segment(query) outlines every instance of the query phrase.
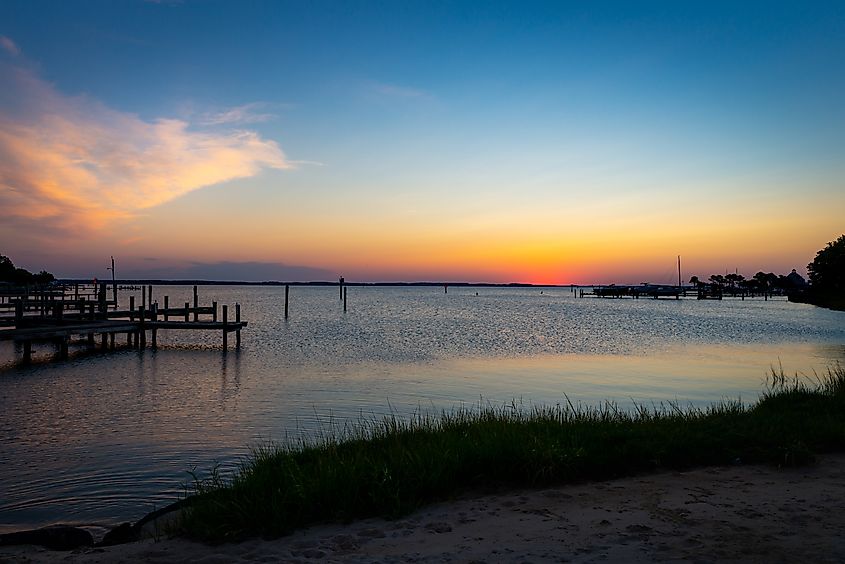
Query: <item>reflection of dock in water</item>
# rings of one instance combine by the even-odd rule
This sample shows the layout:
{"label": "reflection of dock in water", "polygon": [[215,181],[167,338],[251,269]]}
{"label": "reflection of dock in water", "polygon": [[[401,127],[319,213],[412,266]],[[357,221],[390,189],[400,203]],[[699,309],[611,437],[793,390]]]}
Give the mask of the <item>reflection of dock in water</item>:
{"label": "reflection of dock in water", "polygon": [[76,285],[70,287],[12,291],[0,294],[0,341],[12,341],[21,346],[23,364],[32,361],[32,343],[51,343],[56,346],[58,359],[68,359],[68,350],[75,337],[82,337],[81,343],[94,350],[99,342],[101,351],[117,349],[116,335],[125,335],[125,348],[146,349],[148,332],[152,349],[157,347],[158,330],[212,330],[221,332],[224,353],[228,348],[228,333],[235,333],[236,347],[241,346],[241,331],[248,323],[241,320],[240,304],[235,304],[234,319],[230,320],[227,304],[219,308],[216,301],[210,306],[200,306],[197,287],[193,286],[193,304],[186,302],[183,307],[170,307],[169,296],[164,296],[164,308],[152,300],[152,285],[142,289],[142,304],[135,308],[135,296],[130,296],[128,310],[117,310],[116,288],[111,301],[106,299],[106,285]]}

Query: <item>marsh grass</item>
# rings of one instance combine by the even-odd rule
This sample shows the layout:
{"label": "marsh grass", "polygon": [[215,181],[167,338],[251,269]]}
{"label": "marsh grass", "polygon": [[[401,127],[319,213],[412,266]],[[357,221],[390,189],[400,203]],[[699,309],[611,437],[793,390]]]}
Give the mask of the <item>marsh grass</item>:
{"label": "marsh grass", "polygon": [[682,469],[696,466],[767,462],[784,466],[811,462],[815,453],[845,449],[845,370],[839,365],[824,375],[786,377],[782,371],[773,370],[759,402],[750,406],[737,401],[725,401],[703,409],[669,403],[627,411],[610,402],[598,407],[573,406],[569,400],[558,406],[525,408],[515,404],[497,408],[489,406],[434,415],[420,413],[408,418],[362,419],[358,425],[324,433],[317,439],[284,446],[256,448],[234,476],[226,480],[215,472],[210,478],[195,480],[183,530],[191,536],[216,543],[256,535],[275,537],[310,524],[343,521],[376,516],[397,517],[429,503],[467,492],[545,486],[585,480],[601,480],[661,469]]}

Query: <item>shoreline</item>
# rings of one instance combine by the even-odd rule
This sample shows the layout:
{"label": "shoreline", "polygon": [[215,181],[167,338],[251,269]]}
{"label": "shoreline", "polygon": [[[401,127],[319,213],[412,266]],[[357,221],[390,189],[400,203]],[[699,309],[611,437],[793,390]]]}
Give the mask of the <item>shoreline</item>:
{"label": "shoreline", "polygon": [[313,526],[274,540],[252,539],[239,543],[207,545],[180,538],[149,540],[103,548],[88,548],[70,552],[56,552],[32,546],[0,547],[0,561],[13,563],[34,562],[242,562],[279,560],[289,562],[370,562],[513,561],[552,562],[560,561],[591,562],[601,560],[635,562],[708,560],[840,562],[845,556],[845,465],[845,454],[821,455],[813,465],[796,468],[750,465],[701,468],[683,472],[665,472],[612,480],[488,495],[471,494],[429,506],[397,520],[369,519],[350,523]]}

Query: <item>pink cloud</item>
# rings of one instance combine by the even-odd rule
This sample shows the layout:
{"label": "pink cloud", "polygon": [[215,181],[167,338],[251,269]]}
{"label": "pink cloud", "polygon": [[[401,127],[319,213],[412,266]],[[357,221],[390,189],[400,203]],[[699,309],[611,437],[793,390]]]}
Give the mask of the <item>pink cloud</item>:
{"label": "pink cloud", "polygon": [[162,118],[148,122],[133,114],[114,110],[86,96],[70,97],[62,94],[28,70],[0,64],[0,82],[10,85],[5,95],[0,94],[0,219],[17,223],[28,228],[56,229],[68,233],[97,229],[116,219],[133,216],[145,209],[162,204],[201,188],[258,174],[264,168],[284,169],[292,167],[277,143],[246,129],[205,130],[183,120]]}

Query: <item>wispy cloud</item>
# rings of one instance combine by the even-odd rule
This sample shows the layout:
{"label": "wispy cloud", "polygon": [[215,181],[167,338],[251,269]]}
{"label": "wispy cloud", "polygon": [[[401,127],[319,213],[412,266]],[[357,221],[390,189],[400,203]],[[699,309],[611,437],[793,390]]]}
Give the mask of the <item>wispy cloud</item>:
{"label": "wispy cloud", "polygon": [[259,123],[268,121],[275,118],[277,115],[265,111],[267,104],[256,102],[231,108],[218,112],[204,114],[199,118],[199,122],[203,125],[238,125]]}
{"label": "wispy cloud", "polygon": [[264,168],[286,169],[292,166],[276,142],[245,129],[204,129],[185,120],[162,118],[148,122],[133,114],[112,109],[89,97],[67,97],[27,69],[0,63],[0,78],[6,93],[0,93],[0,221],[22,224],[28,230],[74,233],[100,227],[116,219],[134,216],[144,209],[159,205],[201,188],[236,179],[254,176]]}
{"label": "wispy cloud", "polygon": [[16,57],[22,52],[15,42],[9,37],[0,35],[0,48],[9,54]]}

